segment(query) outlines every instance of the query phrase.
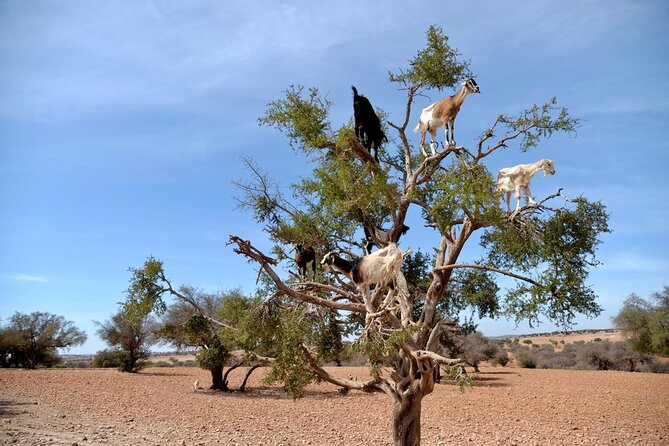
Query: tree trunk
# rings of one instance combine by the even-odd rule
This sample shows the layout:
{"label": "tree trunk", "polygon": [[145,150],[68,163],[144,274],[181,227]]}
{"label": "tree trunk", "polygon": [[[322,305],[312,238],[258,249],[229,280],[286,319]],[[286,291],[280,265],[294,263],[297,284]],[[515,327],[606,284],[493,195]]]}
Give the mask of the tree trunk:
{"label": "tree trunk", "polygon": [[212,384],[210,389],[217,390],[223,390],[223,391],[227,390],[226,386],[223,379],[223,366],[216,366],[210,369],[212,379]]}
{"label": "tree trunk", "polygon": [[242,364],[243,364],[243,360],[229,367],[227,371],[225,373],[222,378],[222,386],[221,390],[225,391],[229,391],[228,384],[228,375]]}
{"label": "tree trunk", "polygon": [[422,396],[418,394],[406,396],[393,402],[392,413],[393,428],[394,446],[420,446]]}
{"label": "tree trunk", "polygon": [[260,365],[256,364],[251,367],[247,372],[244,379],[242,384],[239,389],[240,392],[244,392],[248,380],[250,376],[254,370],[260,367]]}

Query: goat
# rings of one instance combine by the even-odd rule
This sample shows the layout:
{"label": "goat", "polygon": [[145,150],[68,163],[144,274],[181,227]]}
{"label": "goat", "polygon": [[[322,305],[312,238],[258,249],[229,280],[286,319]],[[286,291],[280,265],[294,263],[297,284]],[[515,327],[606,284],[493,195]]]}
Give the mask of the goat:
{"label": "goat", "polygon": [[299,269],[299,273],[302,278],[306,278],[307,274],[307,267],[309,263],[312,263],[313,277],[315,280],[316,270],[316,259],[315,250],[310,246],[304,246],[298,243],[295,247],[295,260],[297,264]]}
{"label": "goat", "polygon": [[384,287],[392,284],[395,277],[400,270],[402,263],[404,254],[395,243],[390,242],[387,246],[371,254],[365,256],[354,261],[350,261],[343,259],[336,253],[332,251],[327,253],[320,262],[322,267],[327,270],[333,269],[343,274],[352,281],[363,295],[367,292],[370,285],[375,285]]}
{"label": "goat", "polygon": [[455,145],[454,134],[454,121],[468,93],[480,93],[480,90],[475,80],[470,78],[462,84],[461,89],[453,95],[440,100],[430,105],[422,110],[418,125],[413,132],[421,131],[420,147],[421,151],[426,158],[428,156],[424,147],[426,134],[429,130],[431,136],[430,148],[433,156],[436,154],[435,145],[436,132],[439,127],[445,127],[445,140],[446,145]]}
{"label": "goat", "polygon": [[394,240],[391,240],[390,235],[391,230],[385,230],[378,226],[372,226],[364,225],[363,229],[365,237],[365,246],[364,246],[366,254],[370,254],[373,246],[381,247],[378,242],[386,243],[391,242],[397,243],[402,236],[411,228],[403,224],[401,228],[401,231]]}
{"label": "goat", "polygon": [[355,133],[357,140],[371,153],[372,146],[374,149],[374,158],[377,163],[379,162],[378,154],[378,150],[382,143],[387,140],[386,136],[382,129],[380,121],[373,108],[369,100],[364,95],[359,95],[356,88],[352,86],[354,97],[353,101]]}
{"label": "goat", "polygon": [[513,167],[501,169],[498,174],[496,189],[498,192],[502,192],[502,195],[506,194],[506,199],[507,209],[510,213],[510,201],[511,193],[514,192],[517,199],[516,212],[520,207],[520,189],[523,188],[530,205],[537,205],[531,194],[529,184],[532,177],[537,173],[542,170],[544,171],[544,176],[549,175],[554,175],[555,171],[554,161],[547,159],[543,159],[532,164],[521,164]]}

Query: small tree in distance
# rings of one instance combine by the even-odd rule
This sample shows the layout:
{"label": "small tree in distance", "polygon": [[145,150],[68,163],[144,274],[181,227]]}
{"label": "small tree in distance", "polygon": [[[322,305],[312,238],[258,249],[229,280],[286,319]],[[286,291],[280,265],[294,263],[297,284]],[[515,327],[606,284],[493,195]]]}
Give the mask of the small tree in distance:
{"label": "small tree in distance", "polygon": [[614,325],[621,330],[633,350],[640,353],[653,354],[658,354],[669,357],[669,286],[664,286],[663,290],[652,294],[648,301],[636,295],[632,294],[626,298],[620,311],[613,319]]}
{"label": "small tree in distance", "polygon": [[57,353],[57,349],[64,349],[83,344],[87,338],[85,333],[75,327],[71,321],[67,321],[63,316],[59,316],[45,312],[36,312],[25,314],[16,312],[10,319],[8,324],[0,329],[0,367],[16,367],[33,369],[42,366],[50,367],[59,363],[60,359]]}
{"label": "small tree in distance", "polygon": [[100,327],[97,331],[98,336],[110,346],[111,345],[115,360],[118,364],[118,369],[123,372],[136,373],[144,367],[146,358],[150,355],[149,347],[153,341],[151,339],[151,334],[155,326],[152,320],[147,317],[134,318],[130,317],[122,311],[119,311],[108,320],[103,322],[93,321]]}

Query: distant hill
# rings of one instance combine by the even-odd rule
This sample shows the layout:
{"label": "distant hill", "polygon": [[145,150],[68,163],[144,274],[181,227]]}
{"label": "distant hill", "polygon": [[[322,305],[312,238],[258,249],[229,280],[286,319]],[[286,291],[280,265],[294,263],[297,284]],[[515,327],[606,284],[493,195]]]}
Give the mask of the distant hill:
{"label": "distant hill", "polygon": [[527,339],[531,340],[533,344],[548,344],[552,341],[568,343],[572,343],[580,341],[589,342],[596,339],[603,340],[608,340],[612,342],[623,341],[624,339],[620,330],[612,329],[584,329],[565,332],[558,331],[541,333],[505,336],[495,337],[498,339],[518,339],[521,343]]}

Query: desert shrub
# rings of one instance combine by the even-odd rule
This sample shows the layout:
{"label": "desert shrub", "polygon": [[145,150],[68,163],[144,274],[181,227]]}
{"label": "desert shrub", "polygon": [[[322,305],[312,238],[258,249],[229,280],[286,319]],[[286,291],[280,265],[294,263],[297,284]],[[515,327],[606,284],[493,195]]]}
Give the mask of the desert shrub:
{"label": "desert shrub", "polygon": [[163,360],[159,361],[151,362],[148,362],[144,365],[148,368],[154,367],[159,368],[170,368],[175,366],[174,364]]}
{"label": "desert shrub", "polygon": [[593,342],[601,342],[602,340],[601,338],[597,337],[593,339]]}
{"label": "desert shrub", "polygon": [[533,341],[529,339],[525,339],[523,342],[525,344],[529,344],[527,345],[533,344]]}
{"label": "desert shrub", "polygon": [[577,367],[580,368],[585,369],[608,370],[613,368],[614,362],[609,353],[609,346],[603,342],[598,343],[591,343],[580,345],[577,357]]}
{"label": "desert shrub", "polygon": [[648,360],[644,362],[636,369],[641,372],[660,373],[669,373],[669,363],[660,362],[655,357],[650,357]]}
{"label": "desert shrub", "polygon": [[121,366],[122,360],[120,352],[108,349],[104,349],[97,352],[94,357],[92,361],[93,367],[100,368],[117,368]]}
{"label": "desert shrub", "polygon": [[540,361],[540,368],[559,369],[567,369],[571,368],[576,364],[576,360],[574,356],[568,354],[564,354],[562,351],[551,356],[543,357]]}
{"label": "desert shrub", "polygon": [[56,365],[57,368],[89,368],[93,366],[91,358],[75,358],[73,359],[60,357],[64,360],[61,363]]}
{"label": "desert shrub", "polygon": [[501,351],[493,358],[492,363],[494,365],[500,365],[504,367],[509,363],[510,359],[510,358],[506,351]]}
{"label": "desert shrub", "polygon": [[536,368],[536,360],[533,354],[528,351],[521,351],[516,356],[516,360],[519,366],[523,368],[532,368],[530,369]]}

